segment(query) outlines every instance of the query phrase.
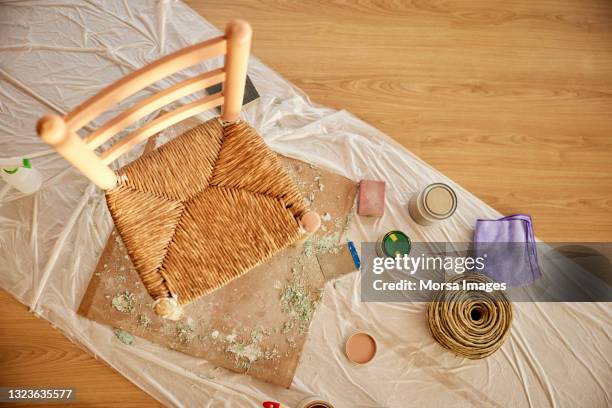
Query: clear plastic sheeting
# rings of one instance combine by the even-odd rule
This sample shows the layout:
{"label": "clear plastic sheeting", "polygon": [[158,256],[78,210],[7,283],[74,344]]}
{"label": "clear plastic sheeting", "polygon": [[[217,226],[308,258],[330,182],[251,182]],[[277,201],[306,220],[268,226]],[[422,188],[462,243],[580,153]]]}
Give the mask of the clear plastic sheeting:
{"label": "clear plastic sheeting", "polygon": [[[164,404],[175,406],[260,406],[263,400],[277,400],[291,407],[307,395],[320,394],[338,407],[471,406],[604,406],[612,404],[611,304],[517,303],[511,335],[502,349],[488,359],[475,361],[459,358],[441,348],[428,333],[424,303],[360,303],[358,273],[352,273],[326,286],[321,306],[317,311],[291,388],[287,390],[224,370],[215,370],[211,364],[140,339],[130,347],[117,341],[111,329],[80,317],[75,313],[113,224],[101,191],[40,141],[34,130],[37,117],[50,112],[63,114],[121,76],[172,51],[219,34],[218,30],[180,1],[98,1],[3,1],[0,13],[0,160],[29,157],[45,178],[41,192],[27,197],[1,183],[0,193],[0,285],[98,358],[102,359]],[[262,96],[260,101],[248,106],[243,114],[275,151],[333,170],[356,181],[366,177],[387,180],[386,215],[381,219],[356,218],[348,234],[354,242],[373,241],[389,229],[402,229],[416,241],[470,242],[476,218],[495,218],[501,215],[371,126],[343,111],[336,111],[311,103],[304,94],[253,56],[248,73]],[[436,226],[422,227],[411,221],[406,206],[411,193],[432,182],[446,182],[456,189],[460,205],[454,217]],[[351,366],[341,351],[345,339],[356,327],[375,334],[380,349],[374,361],[365,367]],[[141,92],[138,97],[185,78],[178,75]],[[98,117],[90,129],[104,122],[118,111]],[[119,162],[119,166],[139,155],[138,148]],[[178,132],[170,130],[163,139],[168,139]]]}

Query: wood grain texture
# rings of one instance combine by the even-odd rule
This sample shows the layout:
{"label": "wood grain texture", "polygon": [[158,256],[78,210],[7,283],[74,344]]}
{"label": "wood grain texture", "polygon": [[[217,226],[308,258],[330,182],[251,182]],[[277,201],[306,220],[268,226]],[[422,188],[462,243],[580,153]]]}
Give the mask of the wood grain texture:
{"label": "wood grain texture", "polygon": [[[537,236],[548,241],[612,241],[612,2],[605,0],[467,0],[463,1],[427,0],[377,2],[359,1],[265,1],[187,0],[188,4],[220,28],[233,17],[246,19],[254,26],[253,54],[308,93],[314,102],[350,111],[392,137],[502,213],[527,212],[534,217]],[[146,405],[150,399],[107,367],[86,356],[47,324],[35,318],[1,292],[0,305],[11,310],[0,317],[2,355],[21,355],[35,363],[22,365],[14,358],[3,366],[2,378],[31,385],[50,377],[76,385],[85,401],[106,401],[106,405]]]}
{"label": "wood grain texture", "polygon": [[603,0],[505,1],[474,0],[458,2],[428,1],[372,2],[366,1],[316,2],[189,0],[189,4],[217,26],[234,17],[248,19],[254,28],[253,53],[306,92],[315,102],[351,112],[389,135],[502,213],[526,212],[534,217],[537,236],[547,241],[612,241],[612,3]]}
{"label": "wood grain texture", "polygon": [[[0,289],[0,308],[4,311],[0,315],[0,386],[65,388],[73,386],[76,390],[76,402],[69,407],[155,407],[161,405],[103,362],[95,359],[60,333],[45,321],[34,316],[22,305],[5,292]],[[32,406],[27,404],[5,404],[0,406]],[[65,406],[65,404],[52,404],[52,406]],[[41,407],[46,405],[37,403],[36,407]]]}

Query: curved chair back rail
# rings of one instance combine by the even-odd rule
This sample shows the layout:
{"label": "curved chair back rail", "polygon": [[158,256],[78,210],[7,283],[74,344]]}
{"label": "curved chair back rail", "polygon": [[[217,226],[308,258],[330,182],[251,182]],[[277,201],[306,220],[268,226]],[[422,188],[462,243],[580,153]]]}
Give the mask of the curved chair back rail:
{"label": "curved chair back rail", "polygon": [[[222,118],[225,122],[238,120],[242,105],[252,33],[250,25],[242,20],[233,20],[226,26],[225,35],[185,48],[153,62],[110,85],[63,117],[52,115],[42,116],[37,125],[37,131],[41,138],[102,189],[112,189],[117,183],[117,175],[107,166],[142,141],[174,124],[207,110],[222,106]],[[88,123],[110,108],[148,86],[170,75],[208,59],[225,55],[224,67],[195,76],[156,93],[138,102],[101,126],[82,140],[76,133]],[[99,155],[93,151],[131,124],[175,101],[219,83],[223,83],[222,92],[207,96],[162,115],[126,136]]]}

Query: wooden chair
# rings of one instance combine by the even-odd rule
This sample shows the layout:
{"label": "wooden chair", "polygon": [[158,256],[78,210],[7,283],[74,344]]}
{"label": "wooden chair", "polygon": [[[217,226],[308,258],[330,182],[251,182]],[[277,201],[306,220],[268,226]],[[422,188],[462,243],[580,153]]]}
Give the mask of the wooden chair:
{"label": "wooden chair", "polygon": [[[254,130],[239,118],[243,97],[252,32],[249,23],[234,20],[227,25],[225,35],[186,48],[158,60],[128,75],[100,92],[63,117],[48,115],[38,120],[37,131],[41,138],[105,192],[108,208],[135,267],[154,302],[154,311],[161,316],[177,320],[181,314],[181,306],[224,285],[320,227],[320,216],[308,209],[297,187],[277,157]],[[133,105],[82,139],[76,133],[106,110],[153,83],[202,61],[225,55],[223,67],[191,78],[161,91]],[[222,115],[192,129],[148,154],[144,155],[115,172],[108,166],[136,145],[170,126],[197,114],[222,105]],[[175,101],[222,82],[222,91],[192,102],[162,115],[129,134],[98,155],[95,150],[131,124]]]}

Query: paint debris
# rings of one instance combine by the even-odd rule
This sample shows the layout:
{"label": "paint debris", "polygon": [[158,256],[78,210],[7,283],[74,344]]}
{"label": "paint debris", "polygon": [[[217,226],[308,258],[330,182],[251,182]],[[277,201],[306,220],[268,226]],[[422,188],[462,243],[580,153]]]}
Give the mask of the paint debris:
{"label": "paint debris", "polygon": [[257,328],[251,331],[249,340],[241,342],[236,341],[235,336],[230,343],[226,347],[225,351],[234,355],[236,367],[249,370],[254,363],[259,360],[269,360],[278,359],[280,356],[276,346],[269,350],[262,349],[261,343],[266,335],[267,330],[261,328]]}
{"label": "paint debris", "polygon": [[304,285],[304,269],[303,260],[300,260],[292,269],[292,279],[286,284],[281,296],[281,308],[283,312],[287,314],[289,319],[285,322],[282,331],[284,335],[296,328],[300,334],[307,332],[309,326],[320,299],[308,291]]}
{"label": "paint debris", "polygon": [[[346,217],[338,217],[333,220],[333,232],[328,233],[323,235],[317,234],[312,235],[304,244],[304,255],[309,258],[322,254],[337,254],[340,249],[340,242],[342,238],[347,232],[349,227],[352,222],[355,203],[353,203],[353,207],[347,215]],[[330,221],[334,218],[327,211],[322,218],[323,221]],[[323,232],[327,232],[327,228],[322,229]]]}
{"label": "paint debris", "polygon": [[226,351],[235,355],[236,360],[240,364],[240,360],[247,360],[243,363],[248,363],[249,366],[257,360],[262,357],[262,352],[255,343],[250,343],[246,344],[240,343],[232,343],[227,347]]}
{"label": "paint debris", "polygon": [[136,299],[135,294],[128,290],[123,291],[125,292],[117,293],[111,302],[112,307],[118,311],[124,313],[130,313],[134,310],[136,303]]}
{"label": "paint debris", "polygon": [[289,175],[301,191],[305,190],[306,186],[306,184],[299,175],[299,171],[300,171],[299,167],[296,166],[290,163],[286,166],[287,171]]}
{"label": "paint debris", "polygon": [[345,278],[344,280],[340,278],[333,281],[333,287],[335,290],[342,291],[349,289],[350,285]]}
{"label": "paint debris", "polygon": [[137,322],[138,326],[145,328],[145,329],[150,327],[152,323],[152,319],[147,316],[143,314],[141,314],[140,316],[139,314],[138,320]]}
{"label": "paint debris", "polygon": [[184,345],[190,343],[195,336],[194,331],[194,325],[192,321],[186,321],[184,322],[182,321],[177,323],[176,330],[176,336],[180,343]]}
{"label": "paint debris", "polygon": [[306,257],[311,258],[317,255],[322,254],[335,254],[339,252],[339,242],[340,236],[337,232],[333,234],[327,234],[322,236],[314,235],[309,238],[304,244],[304,253]]}
{"label": "paint debris", "polygon": [[132,345],[134,341],[134,337],[128,332],[124,330],[115,328],[113,332],[118,340],[124,344],[128,345]]}
{"label": "paint debris", "polygon": [[309,206],[312,206],[314,204],[315,200],[315,194],[314,192],[310,192],[306,197],[306,201],[307,201]]}
{"label": "paint debris", "polygon": [[270,351],[264,351],[264,360],[275,360],[279,358],[280,357],[279,352],[276,346]]}
{"label": "paint debris", "polygon": [[254,329],[244,327],[238,331],[243,332],[240,336],[234,331],[230,334],[224,333],[216,329],[205,335],[199,335],[198,338],[201,342],[206,344],[208,348],[215,348],[219,353],[223,351],[230,354],[233,359],[236,368],[245,370],[249,370],[254,363],[261,360],[269,360],[276,359],[280,357],[277,347],[267,348],[264,345],[264,339],[275,331],[268,328],[259,327]]}
{"label": "paint debris", "polygon": [[322,192],[325,190],[325,186],[321,181],[321,177],[322,176],[318,175],[314,177],[314,181],[316,182],[318,190],[321,192]]}

